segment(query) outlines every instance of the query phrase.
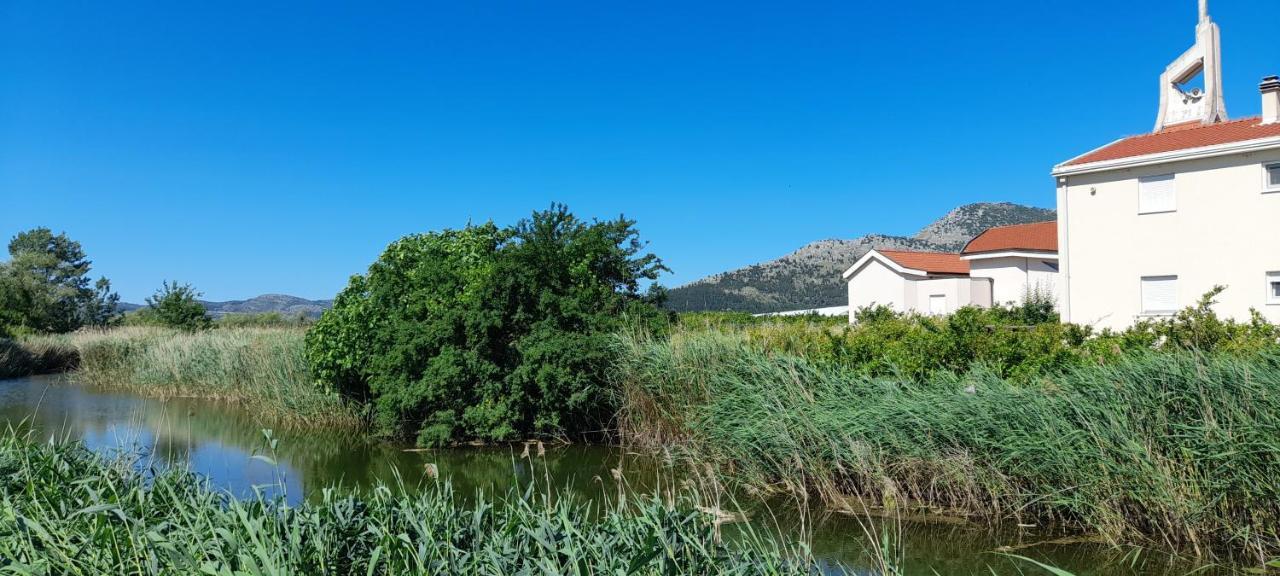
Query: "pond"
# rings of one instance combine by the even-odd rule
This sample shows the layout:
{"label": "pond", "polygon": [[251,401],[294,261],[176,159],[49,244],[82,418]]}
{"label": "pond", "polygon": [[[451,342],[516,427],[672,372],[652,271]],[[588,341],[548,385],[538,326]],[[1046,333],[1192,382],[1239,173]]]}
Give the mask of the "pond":
{"label": "pond", "polygon": [[[524,456],[524,446],[422,450],[367,439],[358,434],[328,431],[272,432],[277,448],[269,451],[264,430],[269,427],[251,414],[227,405],[189,399],[157,400],[75,384],[62,377],[50,376],[0,381],[0,421],[30,426],[42,438],[67,437],[103,454],[131,453],[145,465],[186,467],[208,478],[212,484],[242,498],[259,490],[297,502],[329,485],[364,487],[379,481],[416,485],[430,481],[430,469],[451,480],[460,495],[480,490],[503,492],[512,487],[536,484],[574,492],[585,498],[606,498],[617,494],[616,470],[632,491],[647,491],[685,476],[679,468],[663,465],[659,460],[608,446],[547,446],[541,457],[535,444]],[[912,522],[890,523],[812,510],[802,513],[797,505],[784,501],[746,505],[752,525],[795,539],[803,536],[826,567],[842,567],[856,574],[875,574],[871,555],[883,531],[899,535],[898,551],[906,574],[1038,574],[1046,571],[996,553],[1001,546],[1016,546],[1016,552],[1082,576],[1142,575],[1169,576],[1189,573],[1197,567],[1151,551],[1117,550],[1095,544],[1036,544],[1060,537],[1031,529],[994,531],[982,526]],[[256,453],[271,457],[275,464],[253,457]],[[1218,574],[1211,569],[1196,574]]]}

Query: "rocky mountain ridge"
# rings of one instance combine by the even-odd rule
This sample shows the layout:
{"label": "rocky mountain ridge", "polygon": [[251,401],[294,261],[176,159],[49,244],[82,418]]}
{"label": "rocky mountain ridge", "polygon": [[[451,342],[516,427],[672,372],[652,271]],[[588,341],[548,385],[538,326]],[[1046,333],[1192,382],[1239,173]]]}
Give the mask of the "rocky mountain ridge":
{"label": "rocky mountain ridge", "polygon": [[727,310],[760,313],[843,305],[847,297],[845,285],[840,276],[845,269],[871,249],[888,249],[957,252],[973,237],[991,227],[1051,220],[1057,216],[1054,210],[1007,203],[978,203],[958,207],[922,229],[913,237],[871,234],[852,239],[831,239],[816,241],[780,258],[707,277],[669,290],[668,307],[676,311]]}

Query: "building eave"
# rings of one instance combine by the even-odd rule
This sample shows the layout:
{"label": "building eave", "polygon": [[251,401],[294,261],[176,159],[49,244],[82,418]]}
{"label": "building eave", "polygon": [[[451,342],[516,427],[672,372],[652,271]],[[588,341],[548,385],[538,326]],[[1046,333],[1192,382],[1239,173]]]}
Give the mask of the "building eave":
{"label": "building eave", "polygon": [[1069,164],[1074,159],[1055,166],[1051,174],[1055,177],[1062,177],[1155,165],[1183,161],[1254,152],[1280,148],[1280,137],[1265,138],[1194,148],[1074,165]]}
{"label": "building eave", "polygon": [[970,261],[975,260],[1011,257],[1032,258],[1058,260],[1058,253],[1054,251],[1012,250],[1003,250],[1001,251],[977,252],[978,253],[962,254],[961,259]]}

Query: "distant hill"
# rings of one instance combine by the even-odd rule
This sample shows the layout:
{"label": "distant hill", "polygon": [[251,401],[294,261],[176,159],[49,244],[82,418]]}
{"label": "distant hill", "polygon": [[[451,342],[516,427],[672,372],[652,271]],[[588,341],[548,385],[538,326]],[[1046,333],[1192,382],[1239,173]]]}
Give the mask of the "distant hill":
{"label": "distant hill", "polygon": [[847,300],[846,287],[840,276],[854,262],[871,249],[897,249],[954,252],[959,251],[970,239],[990,227],[1052,220],[1057,216],[1053,210],[1008,203],[979,203],[958,207],[910,237],[873,234],[853,239],[831,239],[814,242],[778,259],[715,275],[669,290],[667,307],[679,311],[712,310],[729,310],[759,313],[844,305]]}
{"label": "distant hill", "polygon": [[[237,300],[221,302],[209,301],[201,301],[212,315],[216,318],[229,314],[255,314],[271,312],[277,312],[288,317],[292,317],[302,314],[311,318],[317,318],[326,310],[332,306],[332,300],[309,300],[293,296],[277,294],[267,294],[244,300]],[[120,309],[127,312],[145,307],[145,305],[126,303],[120,303]]]}

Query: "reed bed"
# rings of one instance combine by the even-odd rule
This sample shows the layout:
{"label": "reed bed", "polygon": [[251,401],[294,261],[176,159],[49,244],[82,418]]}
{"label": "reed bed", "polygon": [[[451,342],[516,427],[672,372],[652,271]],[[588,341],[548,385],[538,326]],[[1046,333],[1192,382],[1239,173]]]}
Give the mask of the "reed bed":
{"label": "reed bed", "polygon": [[1105,365],[1077,367],[1024,383],[1001,378],[979,366],[962,375],[939,372],[924,381],[869,375],[847,367],[764,350],[740,334],[717,331],[678,331],[662,341],[634,335],[621,338],[617,375],[620,392],[619,432],[629,443],[674,449],[717,468],[749,489],[813,494],[832,505],[862,512],[875,508],[896,513],[908,510],[1040,525],[1099,534],[1114,543],[1135,543],[1207,556],[1231,556],[1247,562],[1266,562],[1280,553],[1280,357],[1266,352],[1247,357],[1205,356],[1187,352],[1138,353]]}
{"label": "reed bed", "polygon": [[727,542],[721,539],[715,517],[697,510],[695,497],[622,496],[612,503],[592,504],[549,492],[510,492],[501,498],[458,499],[445,481],[417,493],[386,485],[358,494],[330,487],[318,500],[294,506],[260,497],[241,501],[211,490],[201,479],[179,470],[142,475],[133,462],[101,460],[76,444],[36,444],[11,431],[0,437],[0,571],[16,574],[418,574],[485,575],[528,574],[563,575],[629,574],[650,575],[809,575],[816,568],[801,547],[784,547],[746,532]]}
{"label": "reed bed", "polygon": [[62,372],[74,369],[78,362],[78,353],[64,342],[53,338],[23,338],[19,340],[0,338],[0,379],[21,377],[39,374],[48,374]]}
{"label": "reed bed", "polygon": [[101,331],[83,331],[70,334],[27,338],[22,344],[26,347],[52,347],[75,350],[78,362],[74,377],[79,381],[96,386],[126,390],[152,397],[192,397],[234,403],[269,421],[283,425],[358,427],[363,423],[359,407],[315,386],[304,353],[305,330],[301,328],[233,328],[194,332],[185,332],[156,327],[125,327]]}

